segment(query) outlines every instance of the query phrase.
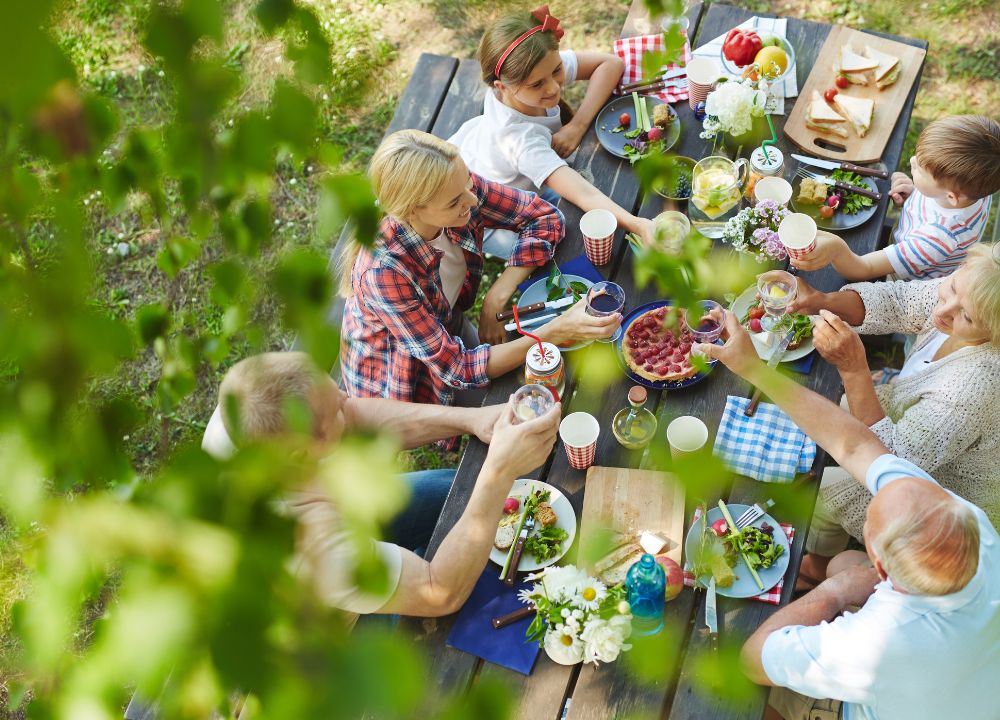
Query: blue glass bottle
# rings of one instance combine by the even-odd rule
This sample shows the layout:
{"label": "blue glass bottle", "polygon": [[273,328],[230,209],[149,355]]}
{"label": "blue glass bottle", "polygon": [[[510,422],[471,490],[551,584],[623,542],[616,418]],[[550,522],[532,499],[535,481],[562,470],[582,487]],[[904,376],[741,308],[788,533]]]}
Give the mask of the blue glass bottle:
{"label": "blue glass bottle", "polygon": [[664,568],[649,554],[645,554],[629,570],[626,577],[626,585],[628,592],[628,599],[633,617],[633,632],[638,635],[654,635],[662,629],[665,600],[665,589],[666,581]]}

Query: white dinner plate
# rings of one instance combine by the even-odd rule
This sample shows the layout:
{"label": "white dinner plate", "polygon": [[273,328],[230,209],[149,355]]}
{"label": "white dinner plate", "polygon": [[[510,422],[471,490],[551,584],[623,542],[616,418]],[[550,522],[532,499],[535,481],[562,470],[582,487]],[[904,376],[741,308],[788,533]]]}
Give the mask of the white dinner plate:
{"label": "white dinner plate", "polygon": [[[750,286],[731,303],[730,309],[736,316],[738,321],[747,313],[757,294],[757,286]],[[748,331],[760,358],[764,360],[768,360],[774,347],[769,342],[769,333],[765,332],[759,333],[754,333],[748,330]],[[794,361],[804,357],[814,350],[813,339],[811,335],[797,348],[787,351],[782,358],[782,362]]]}
{"label": "white dinner plate", "polygon": [[[526,552],[522,555],[518,568],[520,572],[532,572],[554,564],[562,558],[573,543],[577,529],[577,521],[574,509],[566,496],[555,487],[542,481],[521,478],[515,481],[507,496],[516,498],[522,503],[531,491],[538,489],[550,491],[549,503],[557,517],[556,526],[566,531],[569,535],[563,542],[561,550],[553,557],[541,562],[537,561],[532,554]],[[490,559],[502,568],[507,558],[507,551],[500,551],[494,546],[491,550]]]}
{"label": "white dinner plate", "polygon": [[[758,575],[764,587],[762,591],[757,585],[742,558],[738,557],[734,571],[736,578],[730,587],[717,587],[717,593],[723,596],[737,598],[746,598],[758,595],[771,589],[782,579],[789,564],[790,556],[790,545],[788,538],[780,524],[767,513],[751,525],[758,528],[765,522],[773,528],[773,538],[776,543],[784,546],[785,550],[769,569],[758,569]],[[686,538],[684,556],[689,559],[697,557],[702,521],[700,519],[693,523]],[[727,507],[732,517],[736,519],[749,509],[748,505],[733,503],[728,503]],[[723,517],[720,507],[712,507],[707,514],[707,526]],[[707,585],[708,580],[705,576],[703,585]]]}

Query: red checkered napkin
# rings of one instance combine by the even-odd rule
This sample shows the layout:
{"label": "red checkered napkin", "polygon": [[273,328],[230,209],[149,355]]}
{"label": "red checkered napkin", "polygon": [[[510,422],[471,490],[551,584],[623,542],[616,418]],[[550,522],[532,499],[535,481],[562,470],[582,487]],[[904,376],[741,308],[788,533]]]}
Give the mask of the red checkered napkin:
{"label": "red checkered napkin", "polygon": [[[614,45],[614,52],[625,62],[625,69],[622,77],[621,84],[625,85],[640,81],[643,77],[643,57],[648,51],[664,52],[663,34],[625,38],[617,40]],[[682,88],[668,88],[652,95],[668,103],[674,103],[688,98],[688,90],[686,86]],[[684,65],[691,59],[690,43],[686,40],[683,51]],[[663,73],[682,66],[672,63],[663,68]]]}
{"label": "red checkered napkin", "polygon": [[[784,579],[784,575],[781,580],[771,589],[751,598],[767,603],[776,605],[780,603]],[[686,560],[683,572],[684,578],[684,584],[689,587],[694,587],[695,583],[695,579],[693,574],[690,570]],[[790,546],[793,540],[795,530],[793,526],[784,523],[780,523],[788,538]],[[699,519],[704,511],[703,507],[699,506],[693,513],[691,525],[693,526]]]}

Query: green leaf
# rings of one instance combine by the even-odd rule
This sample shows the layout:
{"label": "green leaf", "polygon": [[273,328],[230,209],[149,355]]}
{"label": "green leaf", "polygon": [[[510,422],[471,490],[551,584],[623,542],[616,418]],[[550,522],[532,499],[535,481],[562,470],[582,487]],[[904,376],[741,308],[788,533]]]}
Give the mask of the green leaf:
{"label": "green leaf", "polygon": [[136,314],[136,322],[140,337],[144,344],[148,344],[157,338],[165,336],[170,324],[170,315],[164,306],[159,304],[151,304],[139,308]]}
{"label": "green leaf", "polygon": [[295,10],[295,6],[292,0],[260,0],[254,10],[257,20],[268,34],[273,34],[275,30],[287,23]]}
{"label": "green leaf", "polygon": [[157,266],[170,277],[174,277],[185,267],[198,257],[201,252],[201,245],[191,239],[179,236],[173,236],[167,239],[163,247],[157,256]]}
{"label": "green leaf", "polygon": [[302,92],[285,81],[278,81],[272,98],[271,109],[272,122],[275,132],[276,140],[287,143],[296,149],[303,152],[309,148],[315,140],[318,115],[314,102]]}

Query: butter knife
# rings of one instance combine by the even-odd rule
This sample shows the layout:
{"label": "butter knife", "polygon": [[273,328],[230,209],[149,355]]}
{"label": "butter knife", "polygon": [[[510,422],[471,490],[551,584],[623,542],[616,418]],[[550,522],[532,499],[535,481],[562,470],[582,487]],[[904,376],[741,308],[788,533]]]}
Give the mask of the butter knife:
{"label": "butter knife", "polygon": [[710,644],[713,651],[718,651],[718,633],[717,610],[716,585],[716,580],[714,574],[709,581],[706,594],[705,611],[705,623],[709,633]]}
{"label": "butter knife", "polygon": [[534,529],[535,521],[534,517],[527,518],[522,526],[521,532],[516,541],[508,570],[506,575],[503,579],[503,583],[508,587],[512,587],[515,585],[517,570],[523,550],[525,542],[530,532]]}
{"label": "butter knife", "polygon": [[[795,333],[794,326],[781,339],[769,358],[767,365],[770,368],[774,368],[780,362],[793,338]],[[761,391],[758,387],[754,392],[750,402],[744,412],[745,417],[752,417],[756,411],[760,401],[761,395]]]}

